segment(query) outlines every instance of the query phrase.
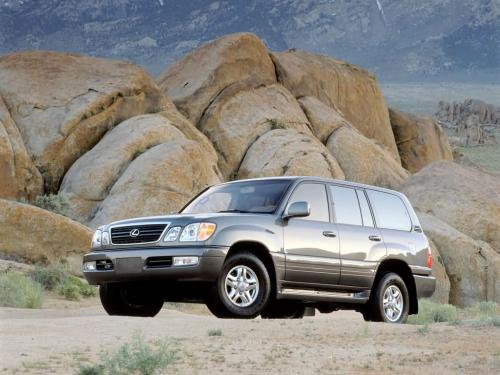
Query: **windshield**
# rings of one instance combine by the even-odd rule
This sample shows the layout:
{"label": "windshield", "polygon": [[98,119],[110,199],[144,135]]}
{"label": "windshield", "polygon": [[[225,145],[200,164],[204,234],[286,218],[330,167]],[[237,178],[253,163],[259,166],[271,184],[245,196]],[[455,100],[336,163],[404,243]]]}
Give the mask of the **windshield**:
{"label": "windshield", "polygon": [[195,214],[225,212],[254,213],[274,213],[282,199],[292,180],[282,179],[277,180],[244,181],[221,185],[213,186],[198,196],[183,209],[181,213],[188,213]]}

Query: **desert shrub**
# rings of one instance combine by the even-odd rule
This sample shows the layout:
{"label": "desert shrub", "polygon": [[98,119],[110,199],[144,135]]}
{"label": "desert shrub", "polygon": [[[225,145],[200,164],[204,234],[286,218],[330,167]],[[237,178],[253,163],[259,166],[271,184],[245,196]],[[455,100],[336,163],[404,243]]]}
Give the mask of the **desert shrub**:
{"label": "desert shrub", "polygon": [[66,266],[59,264],[45,266],[43,265],[37,265],[34,270],[31,274],[32,279],[43,285],[44,288],[50,291],[55,290],[68,276],[68,271]]}
{"label": "desert shrub", "polygon": [[222,336],[223,334],[222,330],[220,329],[210,329],[208,332],[208,336]]}
{"label": "desert shrub", "polygon": [[428,300],[419,300],[419,311],[418,315],[409,316],[408,322],[414,324],[427,324],[439,322],[449,322],[453,324],[458,324],[463,321],[467,320],[471,321],[475,324],[489,326],[500,326],[500,305],[494,302],[479,302],[471,306],[464,309],[458,309],[454,306],[446,304],[440,304],[432,302]]}
{"label": "desert shrub", "polygon": [[413,315],[409,317],[408,322],[412,324],[425,324],[441,322],[456,322],[458,319],[458,312],[456,307],[452,305],[446,304],[440,304],[427,300],[419,300],[419,312],[417,315]]}
{"label": "desert shrub", "polygon": [[56,292],[60,295],[69,300],[78,300],[82,297],[90,297],[96,295],[96,288],[88,284],[84,281],[73,275],[71,275],[67,266],[63,264],[54,264],[52,265],[44,266],[38,265],[31,274],[32,279],[41,284],[47,290]]}
{"label": "desert shrub", "polygon": [[113,352],[104,352],[101,356],[100,363],[92,365],[83,366],[78,369],[77,375],[122,375],[131,374],[152,375],[164,373],[166,368],[176,361],[177,352],[168,340],[160,340],[153,343],[148,343],[141,334],[137,333],[133,336],[131,341],[122,345]]}
{"label": "desert shrub", "polygon": [[95,296],[96,292],[96,289],[80,279],[72,275],[70,275],[58,286],[57,290],[58,294],[64,297],[68,300],[78,300],[82,297],[88,297]]}
{"label": "desert shrub", "polygon": [[7,272],[0,274],[0,306],[23,308],[41,308],[44,298],[44,291],[42,285],[33,280],[29,277],[15,272]]}
{"label": "desert shrub", "polygon": [[36,206],[49,211],[65,216],[69,216],[70,205],[66,197],[60,194],[51,194],[47,195],[40,195],[36,197],[33,201],[29,202],[25,200],[20,200],[24,203],[29,203]]}

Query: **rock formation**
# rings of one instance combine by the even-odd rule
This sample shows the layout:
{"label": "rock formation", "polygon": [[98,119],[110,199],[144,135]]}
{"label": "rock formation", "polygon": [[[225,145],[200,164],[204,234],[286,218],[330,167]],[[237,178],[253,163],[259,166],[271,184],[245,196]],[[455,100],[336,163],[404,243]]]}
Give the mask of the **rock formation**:
{"label": "rock formation", "polygon": [[402,164],[406,169],[413,173],[418,171],[432,162],[438,160],[453,160],[452,150],[448,141],[441,127],[432,119],[404,113],[392,108],[389,110],[392,129],[395,137]]}
{"label": "rock formation", "polygon": [[45,189],[49,192],[56,191],[65,172],[78,158],[95,145],[105,132],[120,122],[134,115],[173,108],[173,104],[160,91],[153,80],[140,68],[129,63],[64,53],[41,51],[11,53],[0,57],[0,94],[10,110],[10,114],[22,137],[29,153],[33,158],[35,164],[44,177]]}
{"label": "rock formation", "polygon": [[18,257],[31,262],[54,261],[76,254],[80,255],[89,250],[92,235],[92,231],[88,228],[63,216],[29,205],[2,199],[0,199],[0,224],[2,231],[0,238],[0,250],[4,255]]}

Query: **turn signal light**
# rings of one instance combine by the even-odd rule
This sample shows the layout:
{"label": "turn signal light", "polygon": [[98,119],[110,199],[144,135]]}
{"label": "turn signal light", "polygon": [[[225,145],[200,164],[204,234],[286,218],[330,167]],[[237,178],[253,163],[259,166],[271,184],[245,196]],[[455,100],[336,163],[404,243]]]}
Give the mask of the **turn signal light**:
{"label": "turn signal light", "polygon": [[427,250],[428,250],[427,253],[427,266],[428,268],[432,268],[432,253],[430,245]]}

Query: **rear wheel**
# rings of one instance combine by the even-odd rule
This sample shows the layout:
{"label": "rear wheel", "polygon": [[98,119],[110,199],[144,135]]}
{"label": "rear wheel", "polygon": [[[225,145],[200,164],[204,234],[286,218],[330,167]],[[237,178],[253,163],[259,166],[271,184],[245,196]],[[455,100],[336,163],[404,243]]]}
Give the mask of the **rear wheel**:
{"label": "rear wheel", "polygon": [[374,321],[381,321],[389,323],[403,323],[407,321],[409,310],[409,294],[406,285],[401,277],[395,273],[387,273],[381,278],[376,287],[374,295],[366,309],[363,313],[365,320]]}
{"label": "rear wheel", "polygon": [[226,260],[218,279],[207,302],[207,306],[214,315],[220,318],[253,318],[259,315],[268,302],[271,290],[271,284],[269,275],[265,266],[259,258],[252,254],[247,252],[241,252],[231,256]]}
{"label": "rear wheel", "polygon": [[104,308],[109,315],[133,316],[144,317],[152,317],[158,314],[163,305],[163,301],[160,297],[141,286],[136,285],[113,283],[101,285],[99,291],[100,299]]}
{"label": "rear wheel", "polygon": [[305,305],[303,304],[295,303],[287,301],[273,301],[273,302],[268,304],[268,305],[261,314],[261,317],[265,319],[301,319],[304,317],[305,309]]}

